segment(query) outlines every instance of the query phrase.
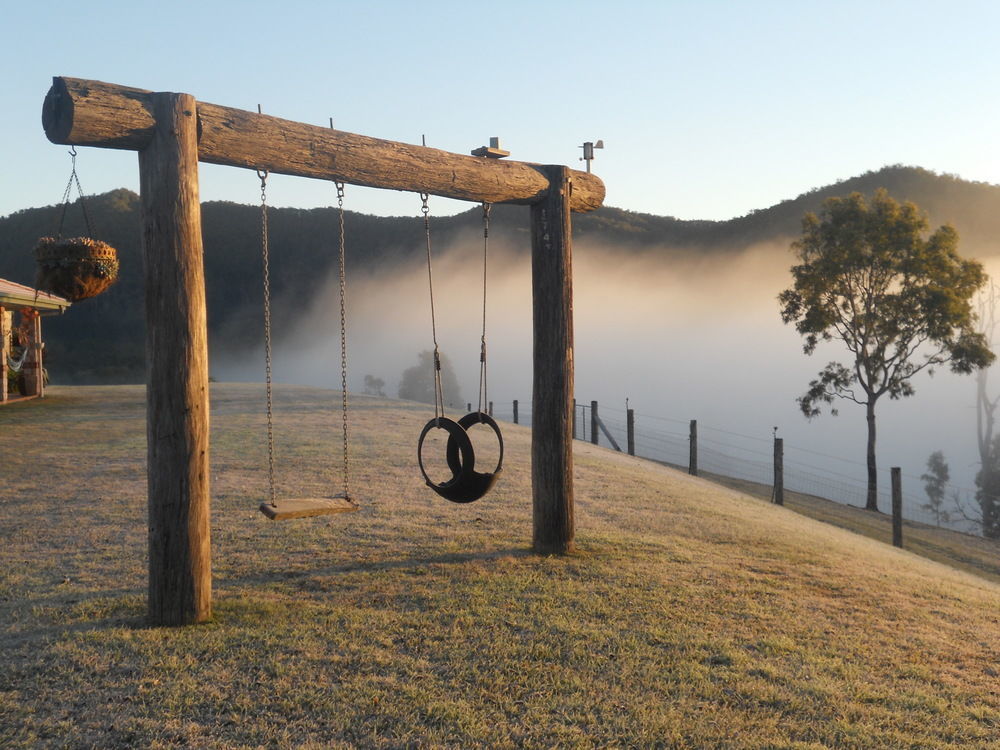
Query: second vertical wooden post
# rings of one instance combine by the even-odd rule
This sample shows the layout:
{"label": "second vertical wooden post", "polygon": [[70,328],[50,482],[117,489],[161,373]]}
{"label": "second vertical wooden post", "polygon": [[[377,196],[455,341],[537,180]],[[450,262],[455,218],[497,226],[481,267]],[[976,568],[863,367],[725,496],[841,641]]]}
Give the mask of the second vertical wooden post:
{"label": "second vertical wooden post", "polygon": [[532,470],[533,502],[533,550],[539,553],[564,553],[573,550],[574,530],[574,511],[572,438],[574,378],[571,226],[569,200],[571,187],[568,168],[561,166],[543,167],[551,183],[545,199],[531,206],[533,314],[534,343],[533,358]]}

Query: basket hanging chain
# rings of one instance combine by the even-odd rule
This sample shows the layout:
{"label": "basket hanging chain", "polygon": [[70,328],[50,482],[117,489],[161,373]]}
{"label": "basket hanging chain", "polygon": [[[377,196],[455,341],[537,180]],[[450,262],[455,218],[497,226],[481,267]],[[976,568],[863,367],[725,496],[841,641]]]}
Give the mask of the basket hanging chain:
{"label": "basket hanging chain", "polygon": [[433,345],[433,355],[435,402],[435,418],[440,418],[444,413],[444,404],[441,373],[441,361],[438,343],[436,335],[436,321],[434,299],[432,266],[431,237],[429,217],[429,193],[421,193],[422,206],[421,210],[423,215],[428,275]]}
{"label": "basket hanging chain", "polygon": [[483,219],[483,285],[482,332],[481,341],[479,399],[478,409],[480,413],[484,412],[488,403],[487,376],[487,354],[486,331],[487,305],[487,281],[490,213],[493,205],[484,201],[482,205]]}
{"label": "basket hanging chain", "polygon": [[268,457],[268,480],[270,505],[276,508],[274,466],[273,413],[272,404],[272,366],[271,343],[270,277],[269,268],[269,241],[268,218],[266,198],[266,184],[269,171],[257,169],[257,173],[261,184],[261,233],[262,255],[265,368],[266,411],[267,451]]}
{"label": "basket hanging chain", "polygon": [[347,380],[346,300],[346,254],[344,204],[344,182],[335,182],[337,193],[339,220],[339,272],[340,294],[340,333],[341,355],[342,415],[343,447],[343,490],[345,499],[350,499],[349,488],[348,457],[349,438]]}
{"label": "basket hanging chain", "polygon": [[62,206],[56,239],[61,240],[65,220],[68,208],[70,204],[70,196],[74,183],[76,186],[80,203],[84,218],[87,231],[89,237],[94,237],[94,233],[88,212],[87,211],[85,199],[76,169],[76,160],[77,154],[75,146],[71,146],[70,152],[72,163],[71,174],[64,191],[62,202]]}

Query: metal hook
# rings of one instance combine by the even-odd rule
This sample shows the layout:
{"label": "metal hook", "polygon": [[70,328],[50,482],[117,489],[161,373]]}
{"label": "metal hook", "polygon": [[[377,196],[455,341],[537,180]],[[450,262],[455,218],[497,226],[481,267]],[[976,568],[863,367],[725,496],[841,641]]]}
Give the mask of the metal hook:
{"label": "metal hook", "polygon": [[77,155],[77,150],[76,152],[75,146],[71,146],[69,153],[74,158],[74,160]]}

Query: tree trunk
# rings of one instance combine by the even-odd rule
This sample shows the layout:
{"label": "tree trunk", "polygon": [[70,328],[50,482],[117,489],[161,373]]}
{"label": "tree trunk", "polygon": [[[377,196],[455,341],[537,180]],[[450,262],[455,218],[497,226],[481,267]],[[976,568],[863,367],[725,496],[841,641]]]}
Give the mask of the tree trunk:
{"label": "tree trunk", "polygon": [[866,510],[878,511],[877,502],[877,468],[875,447],[876,443],[876,427],[874,401],[870,399],[866,405],[867,429],[868,434],[867,445],[867,474],[868,472],[866,503]]}

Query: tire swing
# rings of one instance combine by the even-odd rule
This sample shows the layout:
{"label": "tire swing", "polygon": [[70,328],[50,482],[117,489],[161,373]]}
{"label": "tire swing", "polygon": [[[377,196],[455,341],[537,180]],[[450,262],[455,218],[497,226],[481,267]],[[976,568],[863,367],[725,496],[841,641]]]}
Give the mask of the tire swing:
{"label": "tire swing", "polygon": [[[483,203],[484,250],[483,255],[483,320],[481,343],[479,400],[477,409],[456,421],[444,416],[444,402],[441,378],[441,363],[436,333],[428,194],[421,194],[425,233],[432,329],[435,402],[435,416],[426,423],[418,440],[418,463],[426,484],[440,496],[453,503],[470,503],[483,497],[495,484],[502,470],[504,450],[503,438],[498,423],[483,410],[487,402],[486,353],[486,303],[488,247],[490,204]],[[467,430],[478,423],[492,428],[499,444],[499,458],[496,466],[490,473],[475,470],[475,451]],[[442,482],[435,482],[428,475],[423,457],[425,440],[433,429],[443,429],[448,435],[446,447],[446,461],[452,477]]]}
{"label": "tire swing", "polygon": [[356,511],[359,507],[349,493],[348,454],[347,354],[346,347],[346,316],[345,295],[346,289],[344,211],[343,203],[344,193],[344,183],[336,182],[339,219],[339,255],[340,313],[343,456],[343,492],[329,497],[301,498],[277,498],[275,485],[272,392],[272,373],[269,250],[269,238],[266,193],[267,170],[256,170],[261,183],[261,225],[264,311],[264,331],[268,472],[269,499],[260,504],[259,509],[268,519],[279,520],[328,515]]}

